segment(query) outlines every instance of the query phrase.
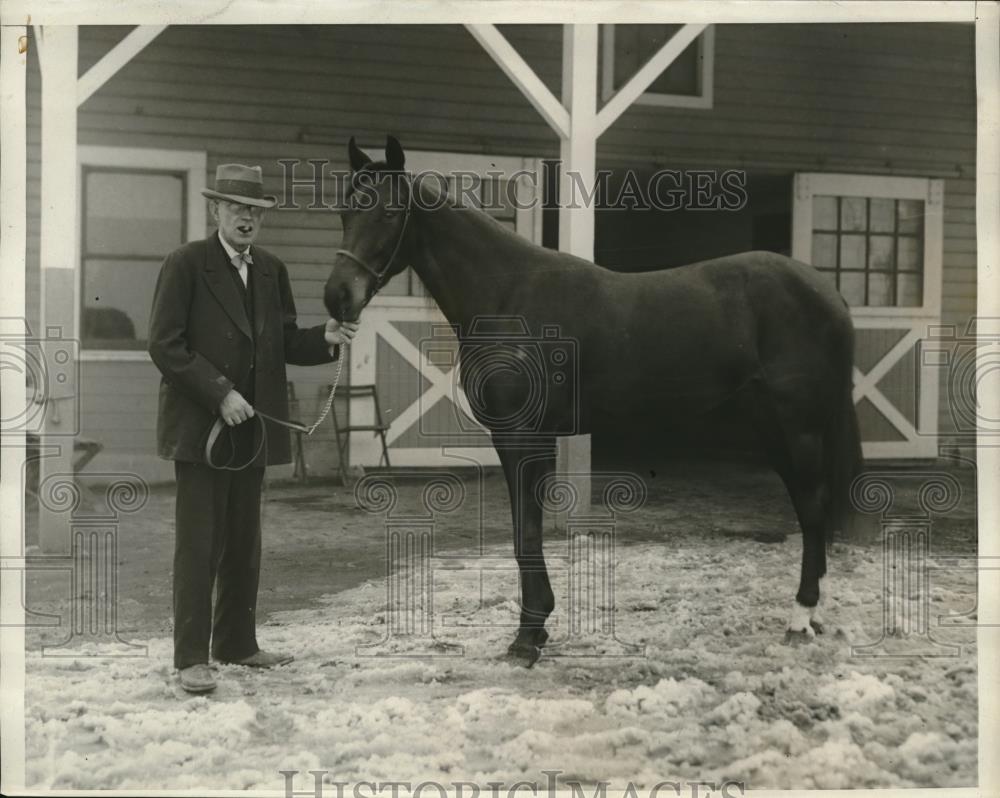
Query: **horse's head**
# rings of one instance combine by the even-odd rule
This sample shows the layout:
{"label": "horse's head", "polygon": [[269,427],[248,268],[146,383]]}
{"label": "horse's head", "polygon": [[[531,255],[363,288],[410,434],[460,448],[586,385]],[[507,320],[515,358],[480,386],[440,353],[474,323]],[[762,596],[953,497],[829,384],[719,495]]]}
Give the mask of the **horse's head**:
{"label": "horse's head", "polygon": [[336,251],[332,270],[325,287],[324,302],[332,317],[340,321],[356,321],[368,301],[389,279],[403,270],[408,263],[405,255],[410,213],[411,186],[404,170],[405,156],[400,143],[390,135],[387,139],[384,161],[374,161],[357,147],[352,136],[348,146],[351,169],[351,179],[342,212],[343,234],[341,248]]}

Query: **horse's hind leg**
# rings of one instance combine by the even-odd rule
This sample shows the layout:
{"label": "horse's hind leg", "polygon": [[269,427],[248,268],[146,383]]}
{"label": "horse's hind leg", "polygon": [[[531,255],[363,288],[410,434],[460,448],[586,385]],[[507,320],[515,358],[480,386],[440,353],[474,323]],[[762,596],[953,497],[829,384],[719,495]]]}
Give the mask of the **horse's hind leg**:
{"label": "horse's hind leg", "polygon": [[826,574],[826,548],[828,517],[828,492],[825,479],[822,433],[797,417],[788,407],[784,407],[761,386],[755,397],[755,420],[767,453],[773,466],[783,480],[792,502],[802,531],[803,543],[800,582],[788,626],[788,633],[811,637],[822,628],[817,617],[817,610],[820,597],[820,579]]}
{"label": "horse's hind leg", "polygon": [[823,441],[821,433],[800,433],[788,442],[793,470],[785,481],[802,530],[803,544],[800,581],[787,632],[812,637],[816,631],[822,631],[817,612],[820,596],[820,581],[826,572],[826,545],[828,520],[827,505],[828,499],[823,467]]}

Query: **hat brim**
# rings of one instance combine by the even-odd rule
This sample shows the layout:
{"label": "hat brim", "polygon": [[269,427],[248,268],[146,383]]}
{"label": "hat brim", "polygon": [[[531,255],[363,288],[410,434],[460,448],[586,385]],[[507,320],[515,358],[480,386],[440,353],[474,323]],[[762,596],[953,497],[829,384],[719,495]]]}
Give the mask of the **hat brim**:
{"label": "hat brim", "polygon": [[239,195],[221,193],[207,188],[201,190],[202,195],[208,198],[226,200],[242,204],[265,208],[271,208],[275,206],[277,202],[276,197],[264,197],[258,198]]}

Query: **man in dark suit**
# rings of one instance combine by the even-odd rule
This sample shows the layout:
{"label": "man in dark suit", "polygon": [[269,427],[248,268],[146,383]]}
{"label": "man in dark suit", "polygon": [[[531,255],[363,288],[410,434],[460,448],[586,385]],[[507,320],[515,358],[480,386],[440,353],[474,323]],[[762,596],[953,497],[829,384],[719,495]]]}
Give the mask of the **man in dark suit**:
{"label": "man in dark suit", "polygon": [[[274,198],[264,196],[261,168],[226,163],[217,168],[215,190],[203,190],[219,230],[207,239],[186,244],[166,257],[154,294],[149,336],[149,353],[161,373],[157,434],[159,456],[176,461],[176,534],[173,581],[174,659],[182,687],[190,692],[208,692],[216,687],[208,662],[210,649],[216,661],[268,668],[292,661],[291,655],[260,650],[254,633],[260,559],[260,498],[265,465],[291,462],[289,430],[260,417],[254,422],[255,408],[270,417],[288,419],[285,364],[316,365],[334,362],[358,325],[330,320],[313,328],[299,329],[286,266],[275,256],[253,244],[260,230],[265,210],[275,204]],[[212,446],[205,446],[218,418],[226,425]],[[213,617],[212,593],[218,586]]]}

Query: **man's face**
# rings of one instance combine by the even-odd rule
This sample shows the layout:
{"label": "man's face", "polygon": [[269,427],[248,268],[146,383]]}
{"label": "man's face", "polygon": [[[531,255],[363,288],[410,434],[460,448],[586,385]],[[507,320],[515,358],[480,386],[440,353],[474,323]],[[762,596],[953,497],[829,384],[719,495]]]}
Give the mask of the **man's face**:
{"label": "man's face", "polygon": [[225,200],[214,200],[212,204],[212,214],[222,235],[228,243],[238,250],[245,250],[255,239],[262,225],[265,208],[241,204]]}

